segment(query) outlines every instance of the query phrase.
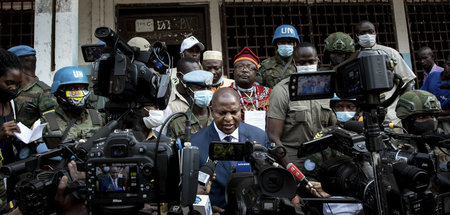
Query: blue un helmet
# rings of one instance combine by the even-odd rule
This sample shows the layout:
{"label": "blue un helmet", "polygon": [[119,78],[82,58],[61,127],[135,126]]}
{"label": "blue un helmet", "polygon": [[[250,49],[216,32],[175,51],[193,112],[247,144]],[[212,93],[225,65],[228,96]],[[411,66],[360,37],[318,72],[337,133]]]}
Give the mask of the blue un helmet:
{"label": "blue un helmet", "polygon": [[298,45],[299,42],[300,44],[300,40],[298,36],[297,31],[294,26],[288,25],[282,25],[276,28],[275,33],[272,42],[274,45],[276,42],[276,40],[283,38],[291,38],[296,40]]}
{"label": "blue un helmet", "polygon": [[54,76],[53,81],[51,88],[51,93],[53,93],[57,92],[60,87],[61,86],[71,84],[84,84],[88,85],[89,83],[87,78],[86,75],[82,69],[78,67],[73,66],[71,67],[65,67],[60,69],[56,72]]}

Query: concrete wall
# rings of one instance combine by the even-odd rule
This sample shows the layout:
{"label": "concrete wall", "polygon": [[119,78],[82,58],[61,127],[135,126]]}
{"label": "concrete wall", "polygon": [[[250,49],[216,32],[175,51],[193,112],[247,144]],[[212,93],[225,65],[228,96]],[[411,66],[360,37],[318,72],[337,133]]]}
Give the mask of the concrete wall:
{"label": "concrete wall", "polygon": [[[55,51],[56,69],[69,64],[80,65],[89,70],[90,64],[84,62],[82,55],[80,46],[84,44],[90,44],[97,43],[98,39],[93,34],[96,28],[102,26],[106,26],[116,30],[116,25],[115,8],[117,4],[187,4],[191,5],[200,4],[208,4],[209,8],[212,49],[222,51],[222,41],[220,17],[220,8],[221,0],[189,0],[189,4],[184,0],[57,0],[57,4],[71,4],[71,10],[66,12],[63,16],[63,11],[57,11],[56,47],[63,47],[62,52]],[[51,19],[52,17],[50,0],[36,0],[35,29],[40,29],[35,31],[35,46],[38,51],[38,74],[41,79],[47,83],[51,83],[51,78],[53,74],[50,69],[51,45]],[[405,13],[404,4],[404,0],[393,0],[393,5],[395,20],[395,28],[399,47],[399,51],[403,54],[407,63],[411,66],[411,59]],[[68,51],[73,51],[74,55],[68,55]],[[78,20],[73,14],[78,13]],[[75,33],[74,29],[78,29],[78,34]],[[77,44],[73,41],[76,40]]]}
{"label": "concrete wall", "polygon": [[[96,28],[102,26],[107,26],[114,30],[116,30],[115,8],[117,4],[187,4],[185,0],[86,0],[80,1],[79,22],[80,23],[79,30],[79,41],[80,45],[85,44],[97,43],[98,39],[93,34]],[[219,3],[222,0],[190,0],[188,5],[203,4],[209,4],[210,24],[212,49],[221,51],[222,49],[221,26],[220,21],[220,8]],[[84,65],[86,64],[82,58],[81,52],[79,55],[79,64]]]}

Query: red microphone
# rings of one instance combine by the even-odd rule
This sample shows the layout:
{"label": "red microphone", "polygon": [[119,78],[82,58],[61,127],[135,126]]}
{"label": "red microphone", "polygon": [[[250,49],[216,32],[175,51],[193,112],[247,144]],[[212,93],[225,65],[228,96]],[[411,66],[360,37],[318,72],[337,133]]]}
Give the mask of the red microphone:
{"label": "red microphone", "polygon": [[304,181],[310,188],[314,188],[314,186],[308,181],[304,175],[293,163],[289,163],[287,166],[288,171],[292,173],[294,176],[300,180],[300,182]]}

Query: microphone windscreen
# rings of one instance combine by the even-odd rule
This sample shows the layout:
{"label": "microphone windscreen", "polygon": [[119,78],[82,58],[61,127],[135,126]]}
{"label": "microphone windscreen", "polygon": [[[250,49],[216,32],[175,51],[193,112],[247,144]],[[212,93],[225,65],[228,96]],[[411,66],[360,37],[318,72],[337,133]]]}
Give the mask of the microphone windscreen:
{"label": "microphone windscreen", "polygon": [[363,122],[360,122],[351,120],[344,123],[343,128],[346,130],[352,131],[358,133],[363,133],[364,131],[364,126]]}
{"label": "microphone windscreen", "polygon": [[200,169],[199,171],[204,172],[206,174],[210,175],[210,177],[212,177],[215,171],[216,165],[212,160],[208,160]]}
{"label": "microphone windscreen", "polygon": [[301,181],[306,177],[304,175],[293,163],[289,163],[287,166],[288,171],[290,172],[297,178]]}

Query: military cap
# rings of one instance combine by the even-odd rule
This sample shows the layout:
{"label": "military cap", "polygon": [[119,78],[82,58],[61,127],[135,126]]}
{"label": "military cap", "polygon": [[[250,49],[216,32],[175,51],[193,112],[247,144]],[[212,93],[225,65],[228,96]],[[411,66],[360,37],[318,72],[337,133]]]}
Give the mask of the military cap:
{"label": "military cap", "polygon": [[248,47],[244,47],[241,51],[241,52],[237,54],[234,58],[234,64],[235,64],[240,61],[246,60],[250,61],[255,64],[259,69],[260,65],[260,60],[257,55],[253,53]]}
{"label": "military cap", "polygon": [[32,48],[32,47],[24,45],[18,45],[20,46],[15,46],[7,50],[13,53],[17,56],[19,57],[24,56],[35,55],[36,53],[35,49]]}
{"label": "military cap", "polygon": [[194,84],[202,86],[211,86],[212,84],[213,78],[213,74],[210,72],[202,70],[195,70],[193,71],[188,73],[183,76],[183,80],[188,83]]}

